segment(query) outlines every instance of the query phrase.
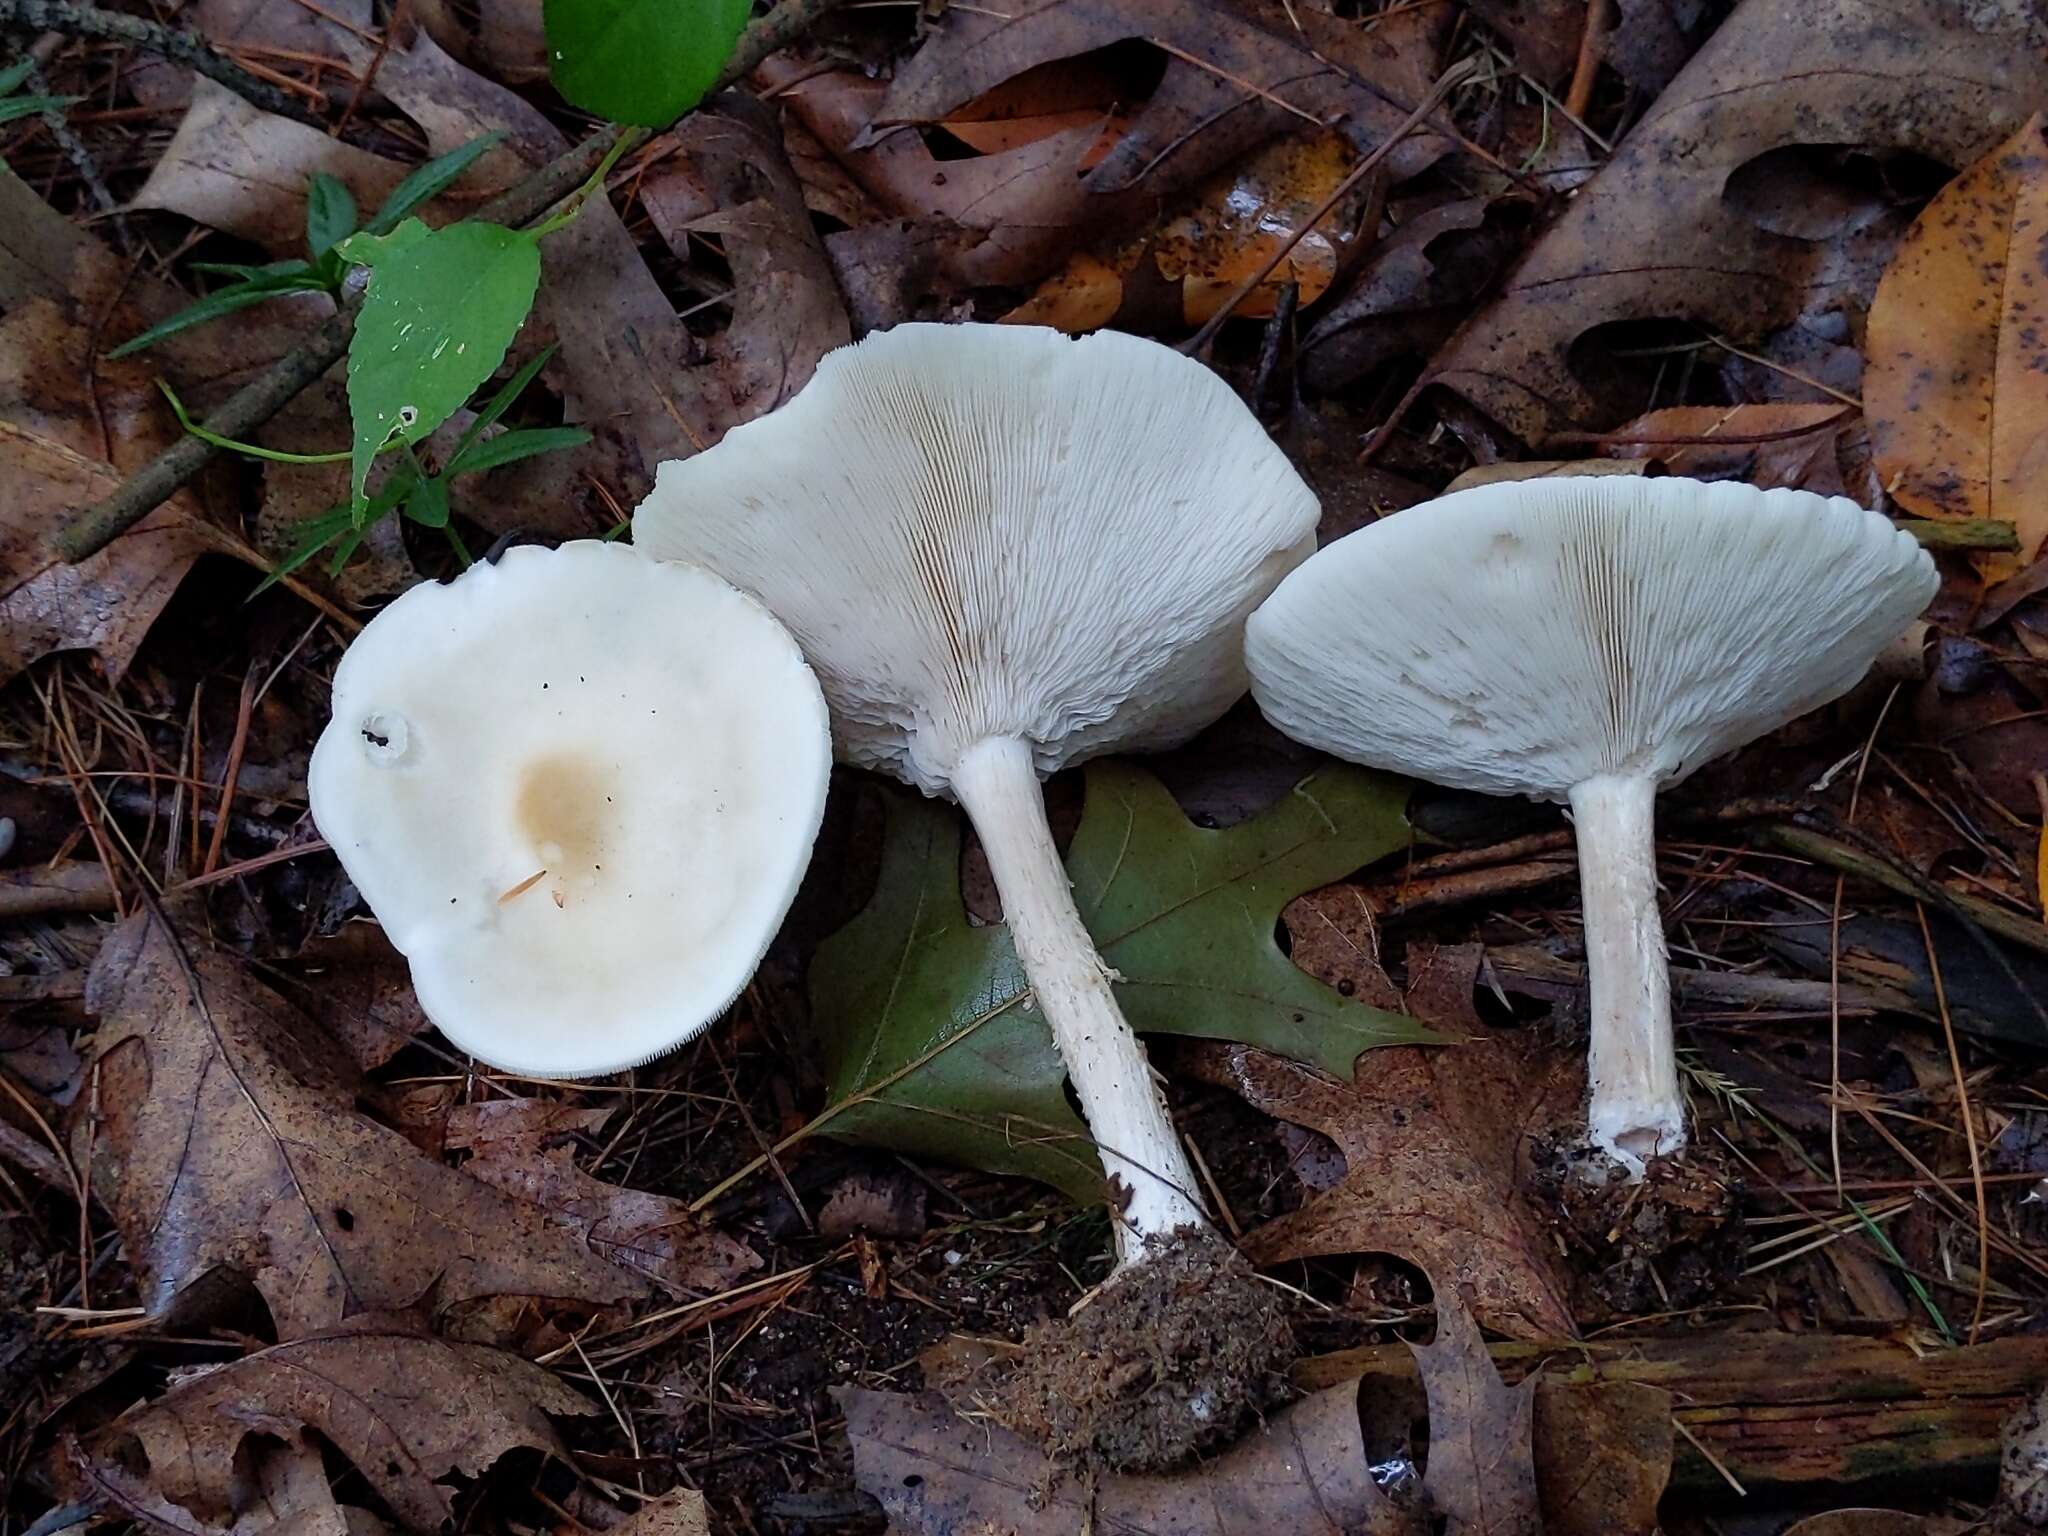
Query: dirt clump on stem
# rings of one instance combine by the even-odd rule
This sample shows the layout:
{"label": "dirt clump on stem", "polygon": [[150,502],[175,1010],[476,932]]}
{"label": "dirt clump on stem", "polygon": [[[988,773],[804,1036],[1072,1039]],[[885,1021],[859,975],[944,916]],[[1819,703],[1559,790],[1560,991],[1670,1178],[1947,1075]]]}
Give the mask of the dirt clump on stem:
{"label": "dirt clump on stem", "polygon": [[1222,1447],[1293,1394],[1285,1372],[1298,1353],[1284,1298],[1227,1241],[1193,1228],[1181,1228],[1140,1261],[1126,1266],[1067,1319],[1036,1324],[997,1375],[944,1384],[958,1396],[967,1394],[1005,1426],[1039,1439],[1055,1459],[1112,1472],[1160,1471]]}

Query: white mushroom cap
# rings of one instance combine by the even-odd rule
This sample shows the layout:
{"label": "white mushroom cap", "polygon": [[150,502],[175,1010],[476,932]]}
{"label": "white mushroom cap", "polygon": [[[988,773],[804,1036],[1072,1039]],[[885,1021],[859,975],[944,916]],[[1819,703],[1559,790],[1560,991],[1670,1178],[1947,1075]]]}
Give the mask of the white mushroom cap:
{"label": "white mushroom cap", "polygon": [[380,613],[347,650],[333,680],[333,717],[314,753],[308,778],[314,818],[409,966],[423,1010],[455,1045],[502,1069],[557,1077],[622,1070],[675,1047],[719,1015],[747,983],[794,897],[820,823],[831,761],[824,698],[791,637],[757,602],[703,569],[654,562],[629,547],[585,541],[551,551],[523,546],[446,584],[415,587]]}
{"label": "white mushroom cap", "polygon": [[1075,341],[1044,327],[907,324],[830,354],[794,401],[731,433],[715,450],[660,467],[656,489],[635,513],[635,543],[658,558],[698,561],[759,596],[798,636],[831,701],[840,757],[945,795],[962,751],[988,737],[1025,739],[1041,774],[1104,751],[1171,747],[1210,723],[1245,691],[1240,624],[1283,573],[1312,550],[1317,500],[1230,389],[1206,367],[1152,342],[1107,331]]}
{"label": "white mushroom cap", "polygon": [[1290,736],[1338,756],[1458,788],[1562,800],[1574,784],[1602,775],[1649,777],[1662,786],[1850,690],[1874,658],[1932,598],[1939,582],[1930,556],[1884,517],[1843,498],[1685,479],[1556,478],[1478,487],[1393,515],[1338,541],[1290,575],[1247,625],[1253,691],[1266,715]]}

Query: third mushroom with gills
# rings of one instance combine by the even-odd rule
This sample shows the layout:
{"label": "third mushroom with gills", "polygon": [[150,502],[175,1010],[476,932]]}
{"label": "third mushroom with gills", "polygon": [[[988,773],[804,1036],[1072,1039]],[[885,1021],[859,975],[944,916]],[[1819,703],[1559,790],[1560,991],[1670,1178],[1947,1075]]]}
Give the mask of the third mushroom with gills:
{"label": "third mushroom with gills", "polygon": [[1569,802],[1577,835],[1591,1004],[1590,1140],[1638,1177],[1651,1157],[1679,1151],[1686,1139],[1654,860],[1653,797],[1701,766],[1846,693],[1933,597],[1938,581],[1931,557],[1883,516],[1842,498],[1677,479],[1592,477],[1501,483],[1468,490],[1392,515],[1333,544],[1292,573],[1247,625],[1247,657],[1256,698],[1271,721],[1293,737],[1343,758],[1462,789]]}
{"label": "third mushroom with gills", "polygon": [[1140,1043],[1121,1013],[1048,829],[1039,780],[1099,753],[1173,747],[1216,719],[1244,692],[1243,619],[1313,546],[1317,501],[1231,390],[1207,368],[1157,344],[1109,332],[1077,340],[1040,328],[909,324],[831,354],[795,400],[698,456],[662,465],[656,489],[634,516],[635,544],[658,558],[698,562],[759,597],[795,634],[825,688],[839,757],[962,803],[984,845],[1023,966],[1057,1043],[1117,1200],[1117,1250],[1127,1273],[1207,1224],[1196,1182]]}

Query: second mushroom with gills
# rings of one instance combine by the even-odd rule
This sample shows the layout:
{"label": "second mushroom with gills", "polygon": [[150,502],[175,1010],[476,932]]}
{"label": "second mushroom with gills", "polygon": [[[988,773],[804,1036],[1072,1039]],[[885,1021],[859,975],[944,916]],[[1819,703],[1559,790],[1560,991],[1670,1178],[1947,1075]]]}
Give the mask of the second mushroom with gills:
{"label": "second mushroom with gills", "polygon": [[1318,502],[1232,391],[1207,368],[1157,344],[1109,332],[1077,340],[1040,328],[909,324],[830,355],[794,401],[698,456],[662,465],[655,491],[634,515],[634,542],[654,557],[698,562],[759,597],[794,633],[825,688],[839,757],[961,803],[984,845],[1023,966],[1064,1060],[1112,1189],[1118,1252],[1125,1269],[1142,1267],[1185,1229],[1207,1227],[1196,1181],[1139,1041],[1122,1016],[1047,826],[1040,779],[1100,753],[1173,747],[1216,719],[1246,690],[1241,634],[1245,617],[1312,548]]}
{"label": "second mushroom with gills", "polygon": [[1499,483],[1465,491],[1392,515],[1329,546],[1291,575],[1249,621],[1246,646],[1254,693],[1268,718],[1290,736],[1349,760],[1462,789],[1569,802],[1577,833],[1591,1010],[1590,1139],[1633,1175],[1686,1142],[1652,840],[1654,795],[1709,762],[1846,693],[1934,595],[1938,579],[1930,556],[1882,516],[1839,497],[1667,478],[1587,477]]}

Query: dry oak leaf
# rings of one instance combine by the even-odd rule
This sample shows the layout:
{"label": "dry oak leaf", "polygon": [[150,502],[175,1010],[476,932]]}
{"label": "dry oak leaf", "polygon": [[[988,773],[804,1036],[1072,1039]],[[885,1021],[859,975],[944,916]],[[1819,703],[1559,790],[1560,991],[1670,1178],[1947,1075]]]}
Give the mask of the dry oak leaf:
{"label": "dry oak leaf", "polygon": [[[874,117],[877,125],[944,122],[967,104],[1029,69],[1131,40],[1147,41],[1168,55],[1163,76],[1121,137],[1083,178],[1090,194],[1113,193],[1143,186],[1151,196],[1164,196],[1304,120],[1338,128],[1364,153],[1378,147],[1414,109],[1409,76],[1364,29],[1315,2],[1286,6],[1250,0],[1016,0],[1000,9],[954,8],[942,14],[922,48],[897,73]],[[1397,180],[1414,175],[1443,154],[1447,140],[1419,132],[1395,147],[1387,159],[1389,174]]]}
{"label": "dry oak leaf", "polygon": [[549,1417],[591,1415],[600,1410],[550,1372],[504,1351],[401,1333],[365,1332],[300,1339],[187,1375],[161,1397],[115,1420],[78,1454],[86,1487],[107,1504],[157,1527],[199,1535],[234,1523],[246,1510],[250,1492],[239,1470],[245,1440],[260,1435],[296,1445],[310,1430],[349,1462],[407,1529],[439,1531],[454,1515],[447,1475],[479,1476],[515,1447],[568,1458]]}
{"label": "dry oak leaf", "polygon": [[1090,1484],[1051,1464],[1037,1444],[997,1425],[964,1418],[939,1394],[899,1395],[841,1387],[834,1395],[845,1415],[857,1484],[881,1504],[891,1531],[904,1536],[947,1536],[972,1530],[1015,1536],[1068,1536],[1081,1529],[1107,1536],[1272,1536],[1419,1536],[1424,1527],[1386,1495],[1371,1477],[1359,1419],[1356,1381],[1324,1390],[1288,1407],[1215,1459],[1168,1475],[1104,1475]]}
{"label": "dry oak leaf", "polygon": [[592,1251],[623,1268],[644,1276],[673,1296],[692,1296],[720,1290],[762,1264],[750,1247],[707,1226],[684,1203],[654,1193],[607,1184],[576,1166],[573,1137],[597,1132],[615,1111],[616,1105],[587,1109],[539,1099],[506,1099],[456,1107],[449,1116],[445,1145],[474,1154],[462,1167],[467,1174],[545,1209],[558,1225],[581,1235]]}
{"label": "dry oak leaf", "polygon": [[1877,290],[1868,323],[1865,399],[1880,475],[1891,496],[1908,511],[1933,518],[1998,518],[2016,524],[2021,558],[1996,561],[2002,576],[2041,551],[2048,534],[2048,147],[2039,113],[2015,135],[1962,173],[1933,199],[1911,227]]}
{"label": "dry oak leaf", "polygon": [[[1562,1053],[1535,1051],[1511,1035],[1487,1031],[1471,1013],[1470,996],[1479,961],[1477,946],[1410,953],[1410,1011],[1462,1039],[1438,1048],[1395,1046],[1377,1051],[1352,1083],[1339,1082],[1307,1067],[1242,1045],[1206,1046],[1187,1052],[1192,1070],[1235,1091],[1262,1111],[1330,1137],[1347,1160],[1344,1180],[1248,1235],[1242,1247],[1260,1265],[1316,1255],[1380,1252],[1404,1256],[1456,1291],[1488,1327],[1519,1339],[1568,1337],[1576,1332],[1567,1301],[1568,1282],[1539,1218],[1519,1193],[1520,1146],[1526,1131],[1556,1108],[1569,1108],[1582,1090],[1583,1066]],[[1322,953],[1341,961],[1341,948],[1296,950],[1297,964]],[[1309,972],[1334,985],[1345,979],[1340,966]],[[1297,903],[1289,912],[1301,922],[1313,911]]]}
{"label": "dry oak leaf", "polygon": [[1791,323],[1840,268],[1831,243],[1768,230],[1728,195],[1738,172],[1804,146],[1904,148],[1954,166],[1974,160],[2048,102],[2048,24],[2032,0],[1992,0],[1959,8],[1948,0],[1819,0],[1800,6],[1748,0],[1713,35],[1622,142],[1616,154],[1512,272],[1498,294],[1445,344],[1416,385],[1444,384],[1529,442],[1617,413],[1570,366],[1573,343],[1602,322],[1680,319],[1736,339],[1756,339]]}
{"label": "dry oak leaf", "polygon": [[101,1118],[90,1140],[94,1190],[116,1220],[151,1316],[162,1317],[185,1288],[222,1265],[249,1277],[267,1304],[280,1337],[288,1340],[335,1327],[352,1317],[510,1294],[608,1303],[647,1293],[643,1280],[608,1262],[541,1209],[426,1157],[400,1134],[356,1113],[357,1070],[340,1048],[225,956],[188,943],[147,910],[110,932],[87,980],[87,1008],[99,1017],[96,1046]]}
{"label": "dry oak leaf", "polygon": [[709,1536],[708,1514],[704,1494],[693,1489],[679,1488],[670,1493],[648,1501],[625,1520],[607,1531],[605,1536]]}
{"label": "dry oak leaf", "polygon": [[1854,409],[1836,402],[1772,402],[1714,406],[1674,406],[1640,415],[1607,434],[1599,450],[1611,459],[1653,461],[1667,473],[1705,480],[1738,479],[1762,489],[1795,488],[1830,496],[1850,493],[1843,471],[1846,443],[1856,426]]}
{"label": "dry oak leaf", "polygon": [[1423,1484],[1424,1497],[1446,1521],[1445,1536],[1538,1536],[1542,1529],[1533,1442],[1537,1377],[1533,1374],[1511,1389],[1504,1383],[1483,1342],[1477,1325],[1452,1294],[1437,1290],[1437,1335],[1428,1346],[1412,1346],[1428,1402],[1430,1453]]}

